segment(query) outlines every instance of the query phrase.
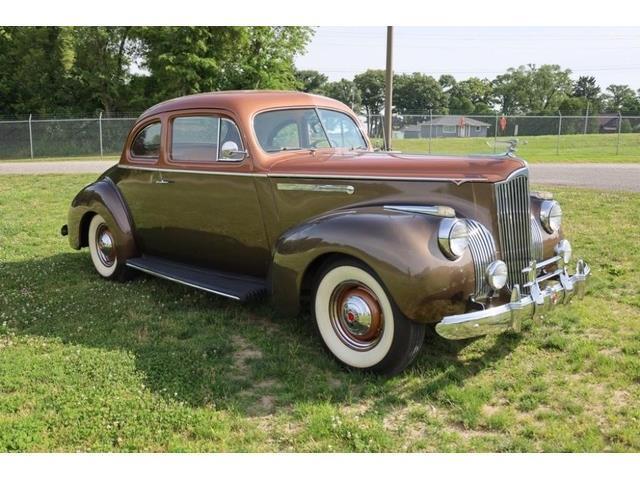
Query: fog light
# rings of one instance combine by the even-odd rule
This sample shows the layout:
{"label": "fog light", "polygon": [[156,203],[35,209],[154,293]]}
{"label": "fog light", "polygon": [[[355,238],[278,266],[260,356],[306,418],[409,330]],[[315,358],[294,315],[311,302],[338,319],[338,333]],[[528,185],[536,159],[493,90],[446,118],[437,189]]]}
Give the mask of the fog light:
{"label": "fog light", "polygon": [[563,239],[556,245],[555,250],[556,254],[562,257],[564,263],[567,264],[571,260],[572,254],[572,249],[571,245],[569,241],[565,239]]}
{"label": "fog light", "polygon": [[489,264],[486,270],[486,277],[487,281],[491,287],[495,290],[499,290],[504,287],[507,281],[508,272],[506,264],[502,260],[497,260]]}

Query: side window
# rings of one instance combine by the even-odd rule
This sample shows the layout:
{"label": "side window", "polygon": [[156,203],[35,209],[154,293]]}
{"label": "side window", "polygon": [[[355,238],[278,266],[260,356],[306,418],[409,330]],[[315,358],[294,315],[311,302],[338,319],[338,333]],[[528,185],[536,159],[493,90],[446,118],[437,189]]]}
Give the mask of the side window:
{"label": "side window", "polygon": [[220,125],[220,146],[218,158],[222,161],[239,161],[244,158],[245,154],[239,130],[235,123],[228,119],[222,118]]}
{"label": "side window", "polygon": [[218,158],[218,145],[220,122],[219,117],[209,116],[191,116],[187,117],[178,117],[173,120],[172,127],[171,154],[171,160],[176,161],[207,162],[215,162]]}
{"label": "side window", "polygon": [[343,113],[331,110],[319,109],[319,115],[332,147],[356,149],[366,149],[366,144],[361,133],[351,117]]}
{"label": "side window", "polygon": [[159,157],[161,139],[161,122],[155,122],[142,129],[136,136],[131,146],[131,155],[135,157],[140,157],[151,160],[156,159]]}

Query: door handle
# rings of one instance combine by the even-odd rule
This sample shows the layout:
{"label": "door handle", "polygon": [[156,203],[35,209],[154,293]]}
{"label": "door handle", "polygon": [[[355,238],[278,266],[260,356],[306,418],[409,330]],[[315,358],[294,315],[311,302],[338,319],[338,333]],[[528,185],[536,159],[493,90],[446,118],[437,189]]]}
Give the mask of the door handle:
{"label": "door handle", "polygon": [[171,180],[161,179],[155,180],[155,183],[158,184],[166,184],[175,183]]}

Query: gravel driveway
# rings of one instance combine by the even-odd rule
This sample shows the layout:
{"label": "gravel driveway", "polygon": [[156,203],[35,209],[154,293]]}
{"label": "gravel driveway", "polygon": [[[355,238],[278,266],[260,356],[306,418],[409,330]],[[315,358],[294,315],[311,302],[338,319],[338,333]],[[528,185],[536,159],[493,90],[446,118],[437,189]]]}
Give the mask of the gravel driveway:
{"label": "gravel driveway", "polygon": [[[541,184],[583,187],[596,189],[640,192],[640,164],[581,164],[530,164],[531,178],[532,183]],[[0,162],[0,174],[48,174],[52,173],[63,174],[92,173],[100,173],[115,163],[112,161],[62,161],[58,162]]]}

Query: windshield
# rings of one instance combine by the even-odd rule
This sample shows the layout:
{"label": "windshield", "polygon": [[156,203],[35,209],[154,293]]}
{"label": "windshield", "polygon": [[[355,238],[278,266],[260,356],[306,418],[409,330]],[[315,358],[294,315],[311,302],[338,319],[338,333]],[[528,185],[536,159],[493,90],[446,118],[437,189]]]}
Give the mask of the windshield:
{"label": "windshield", "polygon": [[255,133],[262,148],[267,152],[275,152],[289,150],[329,148],[367,149],[367,145],[358,127],[351,117],[341,112],[324,109],[305,108],[301,109],[278,110],[261,113],[256,116],[254,122]]}

